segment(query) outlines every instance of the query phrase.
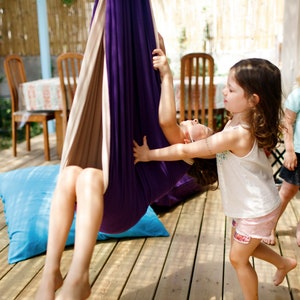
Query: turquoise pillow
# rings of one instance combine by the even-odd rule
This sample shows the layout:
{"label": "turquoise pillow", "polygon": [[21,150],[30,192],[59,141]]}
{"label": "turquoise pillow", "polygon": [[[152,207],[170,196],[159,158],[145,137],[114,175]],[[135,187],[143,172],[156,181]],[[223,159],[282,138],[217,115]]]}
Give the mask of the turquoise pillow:
{"label": "turquoise pillow", "polygon": [[[50,205],[59,170],[59,165],[44,166],[32,167],[10,171],[5,173],[0,173],[0,197],[3,202],[6,221],[8,228],[9,242],[8,263],[15,263],[45,252],[47,246],[48,226]],[[128,230],[119,234],[106,234],[99,231],[98,240],[105,240],[111,238],[140,237],[157,236],[169,236],[168,232],[150,206],[145,214],[138,223]],[[75,230],[75,217],[66,244],[68,246],[74,244]]]}

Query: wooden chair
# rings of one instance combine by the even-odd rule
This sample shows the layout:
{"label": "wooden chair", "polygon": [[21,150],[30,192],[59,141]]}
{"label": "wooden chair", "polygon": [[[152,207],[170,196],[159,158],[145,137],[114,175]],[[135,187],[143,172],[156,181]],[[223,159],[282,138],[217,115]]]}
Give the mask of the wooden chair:
{"label": "wooden chair", "polygon": [[5,73],[7,78],[11,99],[11,107],[12,129],[12,141],[13,155],[17,157],[17,127],[18,123],[24,123],[25,127],[27,151],[31,151],[30,138],[30,123],[36,122],[41,123],[43,127],[44,145],[44,150],[45,160],[50,160],[49,140],[48,131],[48,126],[47,122],[55,118],[54,112],[50,111],[34,111],[20,110],[21,106],[18,92],[19,84],[27,81],[26,78],[26,74],[22,58],[18,55],[8,55],[4,61],[4,65]]}
{"label": "wooden chair", "polygon": [[83,54],[77,53],[67,52],[69,53],[64,53],[58,56],[57,60],[57,64],[58,74],[59,75],[62,94],[63,103],[62,118],[62,122],[63,138],[65,137],[68,119],[70,111],[74,97],[77,86],[77,82],[79,75],[83,58]]}
{"label": "wooden chair", "polygon": [[181,59],[180,95],[180,101],[179,122],[183,121],[187,119],[198,119],[203,124],[207,125],[215,131],[223,127],[224,121],[224,109],[214,109],[214,103],[215,89],[213,79],[214,81],[214,59],[210,54],[204,53],[192,53],[184,55]]}

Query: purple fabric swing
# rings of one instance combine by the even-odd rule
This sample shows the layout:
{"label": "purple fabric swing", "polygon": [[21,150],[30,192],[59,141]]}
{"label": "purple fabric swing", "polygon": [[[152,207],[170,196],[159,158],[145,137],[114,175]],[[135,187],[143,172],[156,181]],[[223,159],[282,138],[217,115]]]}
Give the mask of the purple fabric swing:
{"label": "purple fabric swing", "polygon": [[[157,47],[150,3],[145,0],[128,0],[124,1],[112,0],[101,1],[96,0],[95,4],[92,24],[76,93],[68,125],[61,166],[74,164],[84,167],[94,167],[102,169],[107,176],[107,188],[104,196],[105,204],[103,221],[100,231],[108,233],[116,233],[126,230],[135,224],[144,214],[149,204],[166,194],[183,176],[190,166],[181,161],[175,162],[153,162],[134,165],[133,150],[133,139],[140,143],[146,134],[150,148],[167,146],[168,144],[160,128],[158,118],[158,108],[160,97],[160,82],[159,73],[152,68],[152,50]],[[107,97],[109,106],[104,106]],[[107,136],[109,142],[106,146]]]}

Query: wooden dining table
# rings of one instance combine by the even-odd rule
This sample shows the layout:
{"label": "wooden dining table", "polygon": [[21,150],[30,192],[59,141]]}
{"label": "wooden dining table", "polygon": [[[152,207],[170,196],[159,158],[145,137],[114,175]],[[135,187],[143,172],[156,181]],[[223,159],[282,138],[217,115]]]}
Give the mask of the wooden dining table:
{"label": "wooden dining table", "polygon": [[62,121],[62,101],[63,101],[59,77],[55,77],[48,79],[42,79],[31,81],[25,82],[19,85],[19,104],[20,108],[29,111],[55,111],[55,127],[57,143],[57,153],[60,158],[61,156],[63,144]]}

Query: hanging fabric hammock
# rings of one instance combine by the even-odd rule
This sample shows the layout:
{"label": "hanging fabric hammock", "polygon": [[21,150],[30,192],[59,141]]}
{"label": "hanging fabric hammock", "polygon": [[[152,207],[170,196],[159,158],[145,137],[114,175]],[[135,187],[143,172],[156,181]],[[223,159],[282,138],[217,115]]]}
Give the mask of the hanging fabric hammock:
{"label": "hanging fabric hammock", "polygon": [[100,0],[95,2],[93,19],[82,66],[79,81],[68,124],[62,158],[62,167],[69,165],[78,165],[83,168],[90,167],[102,169],[104,173],[105,195],[104,214],[101,231],[109,233],[114,233],[126,230],[135,224],[144,214],[148,206],[151,202],[167,193],[186,172],[188,168],[187,164],[181,161],[175,162],[155,162],[134,164],[133,149],[133,139],[141,144],[143,136],[147,136],[149,146],[153,148],[167,146],[168,144],[159,126],[158,115],[158,108],[160,96],[160,80],[159,73],[152,68],[152,52],[156,45],[157,36],[152,15],[151,6],[148,0]]}

